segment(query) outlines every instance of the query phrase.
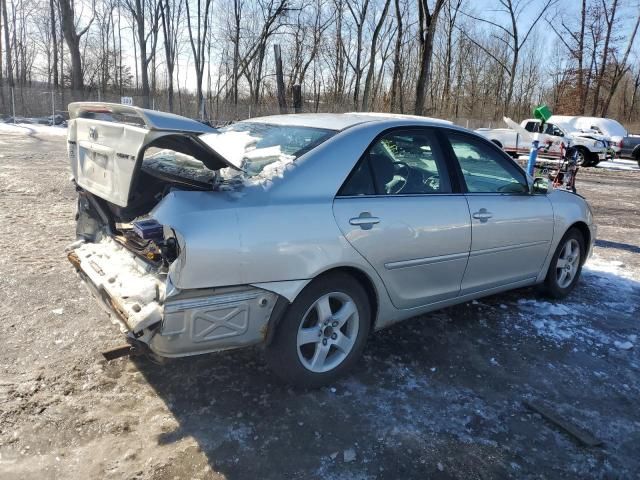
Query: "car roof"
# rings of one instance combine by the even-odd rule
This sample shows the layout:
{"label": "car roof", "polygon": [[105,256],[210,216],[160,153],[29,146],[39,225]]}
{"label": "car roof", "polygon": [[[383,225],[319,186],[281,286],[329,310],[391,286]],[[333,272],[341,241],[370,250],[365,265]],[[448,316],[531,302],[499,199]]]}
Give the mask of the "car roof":
{"label": "car roof", "polygon": [[448,121],[439,119],[418,116],[371,112],[351,112],[347,113],[308,113],[276,115],[252,118],[244,120],[244,122],[256,122],[277,125],[285,125],[327,129],[332,130],[339,131],[359,124],[371,122],[391,122],[395,120],[411,120],[417,123],[426,125],[443,124],[451,125],[453,123]]}

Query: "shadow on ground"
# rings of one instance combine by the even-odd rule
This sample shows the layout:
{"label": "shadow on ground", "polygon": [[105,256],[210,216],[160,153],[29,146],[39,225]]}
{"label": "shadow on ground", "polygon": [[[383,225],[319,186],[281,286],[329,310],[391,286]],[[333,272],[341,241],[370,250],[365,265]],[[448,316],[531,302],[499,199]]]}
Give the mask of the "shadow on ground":
{"label": "shadow on ground", "polygon": [[[349,377],[326,389],[300,392],[281,385],[265,367],[258,349],[175,360],[161,367],[139,358],[138,367],[179,422],[179,427],[158,437],[160,445],[194,437],[213,471],[227,478],[437,478],[576,477],[629,476],[640,470],[640,428],[636,402],[640,394],[640,368],[637,348],[629,351],[616,348],[614,343],[636,329],[640,291],[639,283],[605,272],[587,271],[586,279],[567,303],[554,304],[541,299],[530,289],[493,297],[404,322],[371,336],[364,358]],[[565,418],[587,428],[606,443],[601,448],[582,448],[574,439],[522,405],[523,398],[544,398]],[[184,460],[165,467],[164,477],[186,476],[204,467]],[[602,302],[601,288],[610,282],[626,296],[618,302]]]}

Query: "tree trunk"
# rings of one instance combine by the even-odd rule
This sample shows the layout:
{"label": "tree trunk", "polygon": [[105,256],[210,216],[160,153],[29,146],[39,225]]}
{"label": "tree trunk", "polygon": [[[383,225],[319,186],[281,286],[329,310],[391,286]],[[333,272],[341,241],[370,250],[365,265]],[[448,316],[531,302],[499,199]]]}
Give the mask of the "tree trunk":
{"label": "tree trunk", "polygon": [[587,0],[582,0],[581,15],[581,23],[577,53],[578,69],[578,85],[579,107],[579,114],[584,115],[586,104],[586,92],[584,83],[584,41],[586,18]]}
{"label": "tree trunk", "polygon": [[[147,50],[146,45],[144,19],[141,12],[140,17],[136,16],[136,21],[137,25],[136,29],[138,34],[139,54],[140,60],[140,77],[142,89],[143,105],[144,108],[150,108],[150,90],[148,73]],[[136,2],[139,6],[139,0]]]}
{"label": "tree trunk", "polygon": [[281,50],[280,45],[274,43],[274,50],[276,69],[277,95],[278,100],[279,110],[281,114],[287,113],[287,108],[285,90],[283,71],[282,65]]}
{"label": "tree trunk", "polygon": [[397,28],[396,39],[394,53],[394,67],[392,75],[390,106],[391,112],[395,112],[399,110],[402,114],[403,108],[402,81],[401,76],[401,54],[403,35],[403,27],[402,14],[400,7],[399,0],[394,0]]}
{"label": "tree trunk", "polygon": [[5,48],[7,71],[7,80],[10,87],[14,87],[13,69],[12,56],[10,39],[9,34],[8,20],[6,0],[2,0],[2,12],[4,28]]}
{"label": "tree trunk", "polygon": [[594,100],[592,108],[592,116],[595,116],[598,108],[600,93],[606,69],[609,52],[609,46],[612,30],[614,23],[618,0],[613,0],[613,4],[611,10],[611,16],[609,17],[606,12],[606,5],[605,8],[605,16],[607,27],[600,68],[596,83],[594,95]]}
{"label": "tree trunk", "polygon": [[377,45],[379,34],[385,20],[389,6],[391,0],[386,0],[379,20],[377,23],[372,36],[371,43],[371,49],[369,67],[365,81],[364,91],[362,97],[362,111],[369,111],[369,100],[371,93],[371,89],[375,66],[375,59],[377,51]]}
{"label": "tree trunk", "polygon": [[635,25],[630,37],[622,60],[619,66],[616,66],[616,71],[613,79],[612,84],[602,109],[601,116],[606,118],[610,104],[610,103],[616,91],[620,81],[628,70],[626,64],[640,24],[640,14],[638,14]]}
{"label": "tree trunk", "polygon": [[426,91],[429,81],[430,68],[433,50],[433,42],[438,16],[444,4],[445,0],[436,0],[433,13],[429,13],[428,0],[419,0],[420,26],[420,63],[418,79],[416,85],[416,94],[414,110],[415,115],[424,115],[425,107]]}
{"label": "tree trunk", "polygon": [[80,34],[76,31],[73,3],[69,0],[59,0],[61,19],[61,23],[64,35],[68,48],[71,60],[71,86],[72,90],[84,90],[84,83],[82,67],[82,59],[80,51],[80,40],[82,35],[86,30]]}

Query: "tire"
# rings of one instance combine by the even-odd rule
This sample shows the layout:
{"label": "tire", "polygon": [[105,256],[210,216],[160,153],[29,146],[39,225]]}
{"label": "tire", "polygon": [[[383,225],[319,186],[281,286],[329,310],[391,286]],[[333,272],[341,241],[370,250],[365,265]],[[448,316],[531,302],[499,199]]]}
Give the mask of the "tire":
{"label": "tire", "polygon": [[591,166],[590,156],[590,152],[587,151],[583,148],[576,148],[577,153],[578,155],[576,163],[579,166],[587,167]]}
{"label": "tire", "polygon": [[341,273],[336,273],[320,277],[312,282],[303,290],[289,307],[276,328],[273,340],[266,346],[265,355],[268,364],[274,373],[285,382],[301,388],[317,388],[331,383],[351,369],[361,355],[369,333],[371,322],[371,309],[368,296],[364,288],[351,276]]}
{"label": "tire", "polygon": [[582,234],[577,228],[571,228],[564,236],[560,242],[552,258],[543,286],[544,293],[550,297],[556,299],[561,299],[566,297],[575,287],[580,277],[585,253],[584,239]]}

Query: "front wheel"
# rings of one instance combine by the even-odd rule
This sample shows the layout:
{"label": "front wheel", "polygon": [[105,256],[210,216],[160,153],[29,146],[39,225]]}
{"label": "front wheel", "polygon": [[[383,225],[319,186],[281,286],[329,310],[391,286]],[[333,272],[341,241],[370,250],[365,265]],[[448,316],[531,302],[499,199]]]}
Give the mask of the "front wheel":
{"label": "front wheel", "polygon": [[361,355],[368,335],[371,321],[371,310],[367,294],[364,289],[355,279],[345,274],[331,274],[315,280],[305,288],[290,306],[276,329],[274,338],[265,351],[267,362],[276,375],[286,382],[302,388],[318,388],[332,382],[351,368]]}
{"label": "front wheel", "polygon": [[576,151],[577,155],[576,156],[576,163],[578,166],[582,166],[587,167],[591,166],[591,162],[589,159],[589,154],[585,150],[581,148],[577,148]]}
{"label": "front wheel", "polygon": [[544,291],[551,297],[557,299],[561,299],[565,297],[573,290],[579,279],[583,263],[583,256],[585,251],[583,234],[578,230],[572,227],[565,235],[559,244],[552,258],[544,284]]}

